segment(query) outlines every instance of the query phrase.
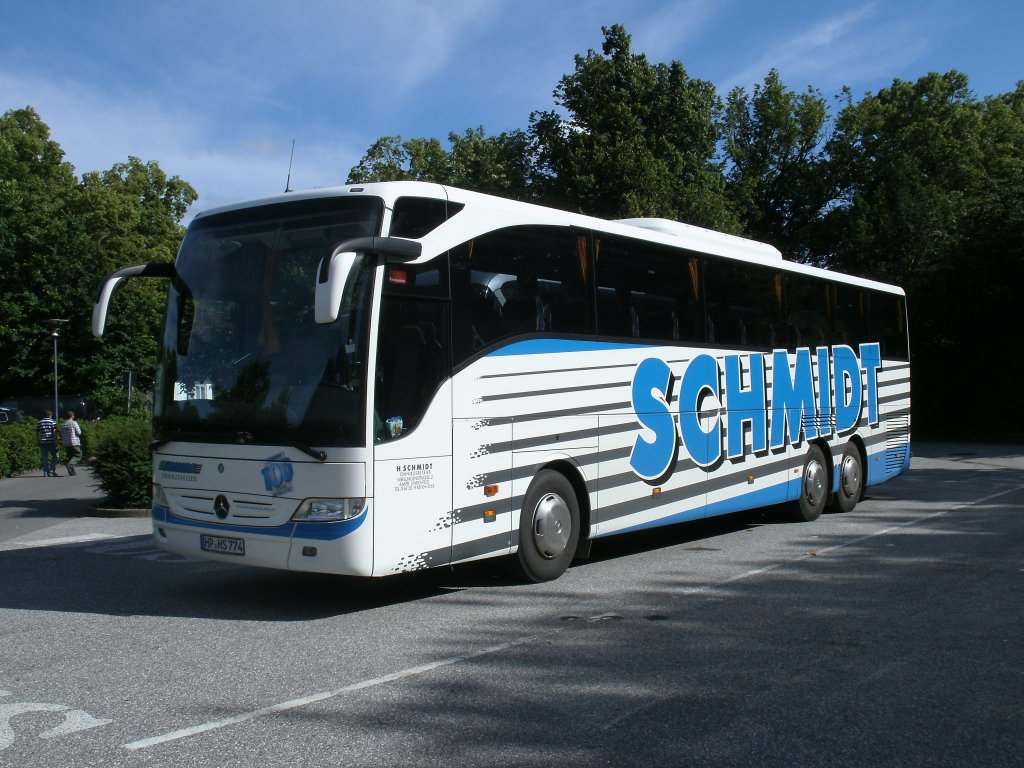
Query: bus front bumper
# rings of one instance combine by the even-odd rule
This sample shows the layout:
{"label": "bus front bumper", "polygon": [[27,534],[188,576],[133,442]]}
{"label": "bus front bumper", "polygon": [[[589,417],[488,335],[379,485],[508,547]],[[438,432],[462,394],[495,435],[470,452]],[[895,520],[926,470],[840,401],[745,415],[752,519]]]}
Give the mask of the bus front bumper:
{"label": "bus front bumper", "polygon": [[188,557],[218,561],[233,564],[288,570],[360,576],[372,576],[373,547],[370,504],[355,519],[339,522],[292,522],[272,528],[197,521],[176,515],[165,507],[154,506],[152,512],[154,540],[165,550]]}

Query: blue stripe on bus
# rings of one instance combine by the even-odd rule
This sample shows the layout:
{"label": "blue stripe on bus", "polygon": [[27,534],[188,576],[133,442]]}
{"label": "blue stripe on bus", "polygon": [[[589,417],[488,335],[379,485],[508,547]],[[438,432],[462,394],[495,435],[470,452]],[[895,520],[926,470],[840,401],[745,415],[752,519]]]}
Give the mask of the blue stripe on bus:
{"label": "blue stripe on bus", "polygon": [[353,532],[361,526],[368,516],[368,507],[358,516],[350,520],[338,522],[290,522],[284,525],[275,527],[266,527],[231,525],[206,521],[195,521],[176,515],[166,508],[154,505],[152,515],[154,521],[177,525],[240,535],[306,539],[327,541],[340,539]]}
{"label": "blue stripe on bus", "polygon": [[580,352],[643,348],[651,346],[647,344],[606,342],[560,339],[554,338],[536,338],[512,343],[489,353],[488,357]]}
{"label": "blue stripe on bus", "polygon": [[866,485],[870,486],[883,483],[908,470],[912,454],[910,441],[894,447],[888,447],[884,451],[869,457],[867,470]]}

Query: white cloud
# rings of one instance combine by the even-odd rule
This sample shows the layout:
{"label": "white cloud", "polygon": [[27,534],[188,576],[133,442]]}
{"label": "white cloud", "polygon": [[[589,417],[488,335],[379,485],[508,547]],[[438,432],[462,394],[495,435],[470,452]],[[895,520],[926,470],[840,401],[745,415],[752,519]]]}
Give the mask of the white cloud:
{"label": "white cloud", "polygon": [[928,46],[919,21],[912,22],[883,14],[879,3],[872,2],[850,9],[844,13],[816,21],[792,36],[766,48],[745,68],[725,78],[718,84],[722,93],[737,85],[747,87],[762,80],[771,68],[777,69],[787,84],[799,90],[805,84],[825,90],[889,75],[922,55]]}
{"label": "white cloud", "polygon": [[681,50],[691,42],[700,40],[707,32],[708,25],[722,12],[723,4],[720,0],[687,0],[655,8],[651,13],[640,19],[633,21],[627,28],[633,39],[634,51],[645,53],[650,61],[657,63],[667,63],[681,58]]}
{"label": "white cloud", "polygon": [[[56,82],[38,78],[27,78],[0,71],[0,92],[5,96],[0,111],[29,105],[36,109],[78,174],[105,169],[134,155],[146,162],[155,160],[168,175],[177,175],[192,184],[200,194],[197,209],[284,191],[293,136],[270,136],[277,130],[270,126],[255,126],[241,138],[225,137],[211,115],[196,113],[185,108],[171,109],[149,98],[116,98],[103,90],[70,80]],[[342,184],[363,150],[343,141],[307,133],[297,137],[292,189]]]}

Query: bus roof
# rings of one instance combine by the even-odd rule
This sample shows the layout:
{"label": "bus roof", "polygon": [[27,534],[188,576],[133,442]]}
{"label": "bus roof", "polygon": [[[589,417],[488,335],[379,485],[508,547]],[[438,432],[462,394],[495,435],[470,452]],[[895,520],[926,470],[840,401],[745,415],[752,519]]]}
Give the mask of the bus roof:
{"label": "bus roof", "polygon": [[769,244],[664,218],[638,218],[609,220],[494,196],[430,182],[408,181],[392,181],[349,185],[291,192],[221,206],[200,212],[194,220],[229,211],[290,201],[354,195],[368,195],[383,198],[386,208],[391,209],[399,197],[424,197],[459,203],[474,211],[473,217],[455,216],[421,239],[426,256],[452,247],[494,229],[522,225],[575,226],[614,235],[637,238],[699,253],[770,265],[785,271],[841,281],[848,284],[904,295],[904,291],[897,286],[786,260],[777,248]]}

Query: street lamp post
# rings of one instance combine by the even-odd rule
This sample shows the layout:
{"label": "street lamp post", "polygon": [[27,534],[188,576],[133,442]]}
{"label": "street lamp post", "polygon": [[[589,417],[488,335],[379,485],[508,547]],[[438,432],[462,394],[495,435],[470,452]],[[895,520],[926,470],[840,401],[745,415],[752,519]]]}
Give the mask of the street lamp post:
{"label": "street lamp post", "polygon": [[58,342],[60,325],[69,321],[69,320],[53,318],[42,321],[51,326],[51,333],[53,340],[53,350],[54,372],[53,378],[54,396],[54,407],[53,416],[55,420],[59,418],[58,370]]}

